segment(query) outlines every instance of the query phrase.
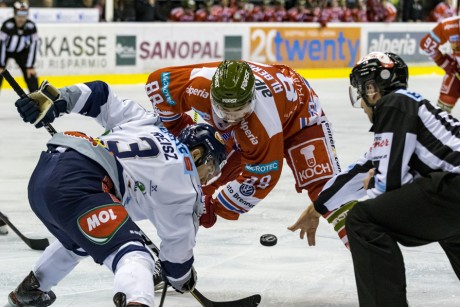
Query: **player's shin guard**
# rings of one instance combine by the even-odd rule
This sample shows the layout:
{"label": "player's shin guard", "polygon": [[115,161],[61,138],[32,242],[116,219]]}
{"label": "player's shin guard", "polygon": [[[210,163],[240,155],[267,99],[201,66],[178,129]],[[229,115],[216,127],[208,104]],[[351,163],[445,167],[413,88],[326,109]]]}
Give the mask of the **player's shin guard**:
{"label": "player's shin guard", "polygon": [[130,306],[130,303],[142,304],[146,306],[154,306],[154,291],[153,276],[155,264],[153,258],[148,250],[139,242],[131,242],[121,247],[119,250],[111,254],[104,262],[105,265],[111,267],[114,271],[115,275],[114,284],[115,295],[114,300],[115,304],[121,304],[119,306],[124,306],[120,300],[121,296],[117,293],[122,293],[126,298],[125,302],[126,306]]}
{"label": "player's shin guard", "polygon": [[17,288],[9,294],[8,299],[9,303],[13,306],[23,307],[24,306],[30,306],[43,307],[50,306],[56,300],[56,296],[53,291],[45,292],[39,290],[40,284],[34,273],[31,271],[29,275],[25,278]]}

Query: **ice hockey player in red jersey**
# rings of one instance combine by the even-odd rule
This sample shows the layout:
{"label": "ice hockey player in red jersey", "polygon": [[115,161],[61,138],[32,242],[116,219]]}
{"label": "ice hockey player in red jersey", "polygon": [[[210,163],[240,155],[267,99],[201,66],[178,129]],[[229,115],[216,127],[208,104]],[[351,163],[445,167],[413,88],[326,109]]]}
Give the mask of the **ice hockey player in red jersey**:
{"label": "ice hockey player in red jersey", "polygon": [[[445,71],[440,90],[437,106],[450,113],[460,97],[460,82],[459,78],[460,66],[457,59],[460,55],[460,31],[459,27],[460,17],[453,17],[445,19],[440,22],[427,34],[420,40],[420,48],[440,67]],[[452,52],[452,54],[444,52],[441,47],[446,43],[450,45]]]}
{"label": "ice hockey player in red jersey", "polygon": [[[227,164],[223,169],[221,177],[211,185],[205,186],[203,190],[206,195],[206,207],[211,223],[199,220],[204,227],[211,227],[214,223],[213,212],[224,219],[235,220],[241,215],[252,209],[272,191],[280,177],[285,158],[295,177],[295,187],[298,192],[307,191],[311,200],[315,200],[326,181],[339,171],[340,167],[335,152],[335,147],[331,127],[322,108],[318,97],[309,82],[288,66],[239,61],[225,61],[184,66],[162,68],[151,73],[146,84],[146,91],[155,109],[159,111],[162,120],[167,128],[175,135],[194,121],[186,112],[193,110],[203,119],[220,131],[228,147]],[[218,186],[223,186],[215,198],[210,196]]]}

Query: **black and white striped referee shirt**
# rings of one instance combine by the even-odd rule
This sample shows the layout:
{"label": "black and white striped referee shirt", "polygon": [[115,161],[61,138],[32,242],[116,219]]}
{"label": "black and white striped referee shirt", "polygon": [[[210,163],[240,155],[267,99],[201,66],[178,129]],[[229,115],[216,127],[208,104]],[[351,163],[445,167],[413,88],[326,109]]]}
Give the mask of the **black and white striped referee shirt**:
{"label": "black and white striped referee shirt", "polygon": [[25,59],[25,63],[19,63],[27,68],[33,68],[35,63],[36,58],[38,38],[37,29],[34,22],[27,20],[27,21],[22,28],[18,28],[15,23],[14,18],[10,18],[3,23],[0,32],[0,67],[5,67],[6,64],[7,54],[26,52],[27,56]]}
{"label": "black and white striped referee shirt", "polygon": [[[417,176],[426,176],[431,173],[441,171],[460,174],[460,122],[444,111],[434,106],[419,94],[405,90],[398,90],[385,96],[376,103],[374,111],[374,124],[372,128],[374,135],[374,141],[365,157],[347,170],[342,172],[330,180],[325,186],[318,199],[315,203],[315,207],[321,214],[339,207],[348,201],[361,198],[366,195],[370,198],[374,198],[381,194],[398,188],[413,181]],[[362,181],[367,175],[367,171],[372,168],[376,168],[374,187],[364,191]]]}

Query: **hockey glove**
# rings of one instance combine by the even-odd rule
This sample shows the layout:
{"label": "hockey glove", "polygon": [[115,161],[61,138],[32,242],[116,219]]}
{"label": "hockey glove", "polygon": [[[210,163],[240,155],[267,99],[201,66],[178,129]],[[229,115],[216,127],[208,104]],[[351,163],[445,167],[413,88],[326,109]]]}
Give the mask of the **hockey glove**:
{"label": "hockey glove", "polygon": [[24,98],[17,100],[15,104],[20,115],[24,121],[33,124],[38,128],[42,127],[45,123],[49,123],[53,122],[55,118],[60,116],[62,113],[67,112],[67,104],[65,100],[59,99],[59,94],[58,90],[46,81],[43,81],[38,91],[33,92]]}
{"label": "hockey glove", "polygon": [[197,274],[193,266],[192,265],[190,272],[181,278],[175,279],[166,275],[165,270],[162,270],[163,275],[163,279],[170,285],[178,292],[182,294],[186,292],[188,292],[193,291],[196,285],[197,279]]}
{"label": "hockey glove", "polygon": [[323,215],[323,216],[329,223],[333,225],[334,229],[338,234],[339,237],[347,248],[349,249],[349,245],[348,238],[346,233],[345,224],[345,220],[348,212],[359,202],[355,200],[349,202],[345,204],[339,208],[329,212]]}
{"label": "hockey glove", "polygon": [[213,201],[212,196],[208,195],[205,196],[205,200],[204,209],[202,214],[200,217],[200,226],[202,226],[206,228],[209,228],[213,226],[216,222],[217,218],[215,212],[215,205]]}
{"label": "hockey glove", "polygon": [[458,64],[456,59],[450,55],[443,55],[437,60],[435,60],[436,64],[440,67],[444,69],[447,74],[452,75],[456,75],[459,71]]}

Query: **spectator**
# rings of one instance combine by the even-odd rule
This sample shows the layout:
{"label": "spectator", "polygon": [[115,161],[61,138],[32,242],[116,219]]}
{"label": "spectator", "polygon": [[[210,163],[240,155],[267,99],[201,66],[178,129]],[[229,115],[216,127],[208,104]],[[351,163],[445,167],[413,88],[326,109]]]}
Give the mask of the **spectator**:
{"label": "spectator", "polygon": [[347,5],[347,4],[346,0],[339,0],[339,4],[343,12],[342,17],[342,21],[345,22],[351,22],[355,21],[353,19],[352,11]]}
{"label": "spectator", "polygon": [[287,21],[287,12],[285,6],[285,1],[283,0],[275,0],[274,3],[274,11],[275,9],[274,16],[274,20],[272,21],[278,22],[282,22]]}
{"label": "spectator", "polygon": [[367,0],[366,4],[367,10],[367,18],[369,22],[381,22],[384,20],[385,16],[385,10],[380,0]]}
{"label": "spectator", "polygon": [[388,0],[381,0],[382,7],[384,8],[384,17],[383,21],[386,22],[393,22],[396,20],[397,14],[397,10],[395,6]]}
{"label": "spectator", "polygon": [[[325,8],[327,4],[325,0],[317,0],[319,1],[313,0],[308,0],[306,3],[306,8],[304,12],[304,21],[309,22],[321,22],[321,15],[323,8]],[[325,26],[325,23],[322,23],[323,26]]]}
{"label": "spectator", "polygon": [[195,21],[195,12],[196,4],[194,0],[184,0],[181,7],[179,7],[175,8],[171,11],[169,19],[172,21],[181,22],[188,22]]}
{"label": "spectator", "polygon": [[140,22],[153,21],[166,21],[166,18],[161,14],[160,9],[156,0],[135,0],[136,20],[136,21]]}
{"label": "spectator", "polygon": [[105,0],[97,0],[96,4],[93,6],[98,9],[99,15],[99,21],[101,22],[105,22],[105,2],[106,4]]}
{"label": "spectator", "polygon": [[405,1],[404,4],[408,3],[404,6],[403,12],[402,21],[417,22],[419,22],[424,21],[425,17],[423,4],[422,0],[408,0],[410,1]]}
{"label": "spectator", "polygon": [[337,0],[331,0],[326,3],[326,6],[321,12],[320,18],[320,22],[324,27],[327,23],[332,22],[341,22],[343,17],[343,12],[344,14],[342,7],[340,7]]}
{"label": "spectator", "polygon": [[275,11],[273,6],[271,4],[271,0],[264,0],[263,3],[262,8],[262,12],[263,18],[261,21],[267,22],[271,22],[274,21],[274,15]]}
{"label": "spectator", "polygon": [[455,16],[455,11],[452,5],[452,0],[444,0],[435,6],[435,8],[431,11],[429,16],[428,21],[437,22],[449,17]]}
{"label": "spectator", "polygon": [[305,21],[307,8],[306,10],[306,1],[304,0],[297,0],[295,6],[289,9],[287,13],[288,17],[288,20],[292,22],[301,22]]}
{"label": "spectator", "polygon": [[214,9],[213,10],[218,17],[219,15],[219,21],[224,22],[228,22],[232,21],[234,12],[235,12],[236,8],[235,6],[231,6],[228,1],[229,0],[221,0],[217,6],[212,8]]}
{"label": "spectator", "polygon": [[367,22],[367,9],[364,0],[357,0],[356,5],[352,10],[352,15],[354,23],[355,22]]}
{"label": "spectator", "polygon": [[253,4],[249,4],[247,0],[241,0],[237,2],[237,6],[233,14],[232,20],[236,22],[243,22],[248,21],[248,17],[252,11],[254,7]]}
{"label": "spectator", "polygon": [[264,13],[263,8],[264,4],[260,5],[255,5],[250,13],[250,15],[248,19],[248,21],[255,22],[262,22],[264,17]]}
{"label": "spectator", "polygon": [[134,0],[115,0],[114,3],[114,21],[135,21],[136,15],[135,9]]}

